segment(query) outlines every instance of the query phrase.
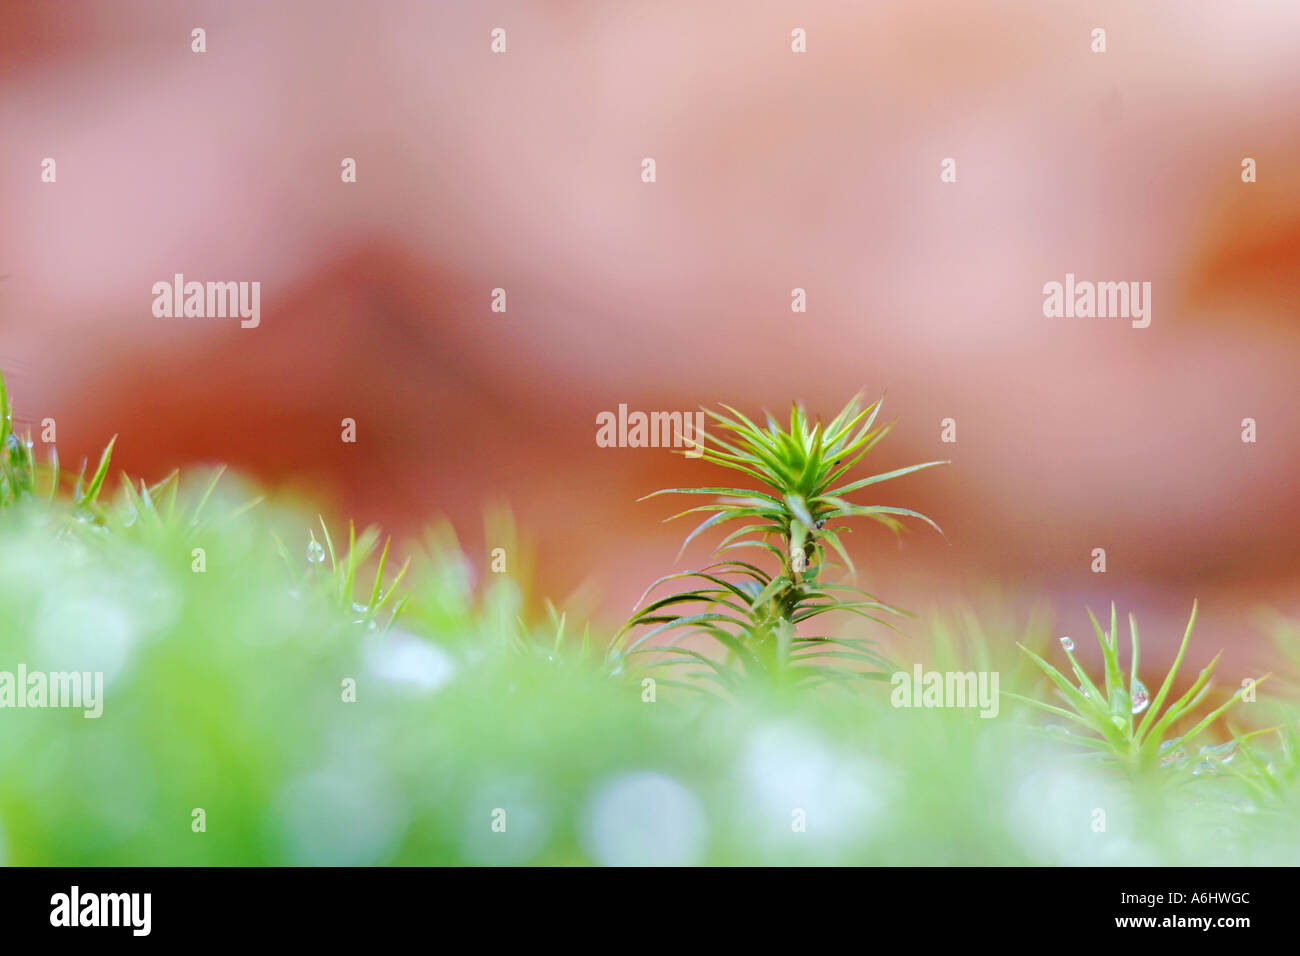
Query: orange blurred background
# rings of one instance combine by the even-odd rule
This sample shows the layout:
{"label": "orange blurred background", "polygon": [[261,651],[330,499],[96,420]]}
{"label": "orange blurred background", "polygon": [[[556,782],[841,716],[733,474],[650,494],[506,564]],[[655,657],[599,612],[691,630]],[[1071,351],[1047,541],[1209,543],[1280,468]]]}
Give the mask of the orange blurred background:
{"label": "orange blurred background", "polygon": [[[887,531],[864,529],[851,541],[870,589],[915,610],[996,585],[1016,601],[1050,597],[1063,632],[1082,629],[1084,603],[1137,611],[1154,646],[1178,637],[1194,595],[1203,603],[1201,660],[1223,644],[1240,661],[1258,638],[1254,608],[1300,611],[1299,191],[1300,5],[1277,3],[659,2],[130,3],[6,0],[0,37],[0,274],[0,356],[24,421],[55,417],[64,461],[93,455],[118,432],[118,465],[157,478],[174,465],[220,459],[326,507],[407,534],[445,514],[480,555],[484,507],[506,500],[539,552],[539,591],[559,598],[590,578],[613,620],[672,562],[688,525],[660,525],[675,502],[635,499],[665,484],[716,482],[698,464],[659,450],[597,448],[594,416],[605,409],[685,410],[720,401],[779,413],[795,398],[827,417],[855,392],[882,393],[898,427],[873,456],[875,472],[937,457],[955,464],[882,486],[870,502],[919,508],[945,527],[947,541],[917,526],[899,549]],[[189,279],[262,282],[262,324],[153,317],[151,285],[180,271]],[[1042,286],[1070,272],[1082,279],[1152,282],[1152,323],[1043,317]],[[343,417],[357,419],[358,443],[339,441]],[[340,182],[342,158],[357,159],[358,182]],[[1107,574],[1089,571],[1094,547],[1107,549]],[[507,29],[507,53],[490,52],[492,28]],[[57,159],[57,183],[40,182],[42,158]],[[791,313],[793,288],[807,289],[808,313]],[[1258,183],[1241,182],[1242,158],[1257,160]],[[1258,421],[1258,443],[1240,441],[1244,417]],[[656,158],[657,182],[640,181],[642,157]],[[191,53],[192,28],[206,29],[207,53]],[[806,29],[808,53],[791,53],[793,28]],[[942,419],[956,419],[957,443],[940,442]],[[944,158],[957,160],[957,183],[939,181]],[[1107,30],[1107,52],[1091,52],[1092,28]],[[507,289],[507,313],[489,308],[496,287]]]}

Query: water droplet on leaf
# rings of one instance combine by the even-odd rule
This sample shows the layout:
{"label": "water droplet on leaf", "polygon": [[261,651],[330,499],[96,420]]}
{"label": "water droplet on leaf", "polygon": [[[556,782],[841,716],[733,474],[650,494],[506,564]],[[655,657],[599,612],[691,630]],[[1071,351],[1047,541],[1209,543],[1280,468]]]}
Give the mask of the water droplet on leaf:
{"label": "water droplet on leaf", "polygon": [[1186,752],[1180,748],[1166,755],[1161,756],[1160,761],[1162,766],[1169,766],[1182,767],[1187,761]]}
{"label": "water droplet on leaf", "polygon": [[1235,755],[1236,745],[1236,741],[1228,741],[1227,743],[1217,746],[1206,745],[1201,748],[1200,753],[1200,757],[1212,760],[1217,760],[1223,763],[1227,763],[1231,761]]}
{"label": "water droplet on leaf", "polygon": [[1073,651],[1075,645],[1073,641],[1070,637],[1066,636],[1061,638],[1060,639],[1060,644],[1067,653]]}
{"label": "water droplet on leaf", "polygon": [[1131,694],[1132,713],[1135,715],[1139,714],[1146,710],[1150,701],[1149,693],[1146,687],[1139,681],[1134,679],[1132,683]]}

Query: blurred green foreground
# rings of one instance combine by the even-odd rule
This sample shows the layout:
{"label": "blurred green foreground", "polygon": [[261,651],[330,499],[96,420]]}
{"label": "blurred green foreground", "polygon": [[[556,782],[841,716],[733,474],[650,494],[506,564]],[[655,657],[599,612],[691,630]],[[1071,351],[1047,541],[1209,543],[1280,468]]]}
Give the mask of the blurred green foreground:
{"label": "blurred green foreground", "polygon": [[[77,515],[33,499],[0,510],[0,672],[102,672],[102,716],[88,719],[78,708],[0,708],[0,861],[9,865],[266,864],[1186,864],[1295,863],[1300,857],[1300,805],[1295,752],[1272,748],[1273,775],[1289,785],[1262,794],[1230,765],[1172,766],[1144,776],[1124,775],[1033,727],[1041,721],[1005,697],[994,720],[969,709],[895,708],[888,683],[857,682],[801,692],[756,686],[738,699],[643,683],[653,672],[610,660],[548,629],[521,628],[523,582],[466,560],[446,537],[432,537],[399,586],[410,599],[390,627],[393,557],[375,594],[376,547],[351,581],[345,547],[302,515],[263,504],[244,510],[252,493],[225,478],[195,515],[207,482],[186,477],[188,489],[155,503],[147,490]],[[999,668],[1004,692],[1047,693],[1014,646],[1048,644],[1044,629],[971,639],[969,628],[936,625],[924,656],[932,663]],[[1296,726],[1295,706],[1261,702],[1274,722]]]}

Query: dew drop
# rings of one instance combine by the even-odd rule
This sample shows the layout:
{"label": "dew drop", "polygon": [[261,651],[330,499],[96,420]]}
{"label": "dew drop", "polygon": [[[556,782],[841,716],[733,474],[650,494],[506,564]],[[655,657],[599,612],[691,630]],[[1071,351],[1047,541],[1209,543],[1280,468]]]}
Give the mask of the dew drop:
{"label": "dew drop", "polygon": [[1180,748],[1170,753],[1161,756],[1160,760],[1161,766],[1170,766],[1181,767],[1186,764],[1187,760],[1185,751]]}
{"label": "dew drop", "polygon": [[1071,637],[1066,636],[1061,638],[1060,639],[1060,644],[1067,653],[1073,651],[1075,645]]}
{"label": "dew drop", "polygon": [[1214,764],[1211,760],[1201,760],[1194,768],[1192,772],[1194,776],[1214,775],[1218,772]]}
{"label": "dew drop", "polygon": [[1212,760],[1216,759],[1223,763],[1227,763],[1231,761],[1235,755],[1236,745],[1236,741],[1228,741],[1227,743],[1217,746],[1203,746],[1200,751],[1200,757]]}
{"label": "dew drop", "polygon": [[308,561],[314,564],[319,564],[324,562],[326,554],[325,549],[312,535],[307,547],[307,557]]}
{"label": "dew drop", "polygon": [[1181,768],[1187,763],[1187,755],[1184,747],[1174,747],[1176,740],[1172,739],[1162,742],[1159,746],[1161,766],[1173,766]]}
{"label": "dew drop", "polygon": [[1150,701],[1149,693],[1146,687],[1139,681],[1134,679],[1132,683],[1131,694],[1132,714],[1136,715],[1141,713],[1147,709]]}

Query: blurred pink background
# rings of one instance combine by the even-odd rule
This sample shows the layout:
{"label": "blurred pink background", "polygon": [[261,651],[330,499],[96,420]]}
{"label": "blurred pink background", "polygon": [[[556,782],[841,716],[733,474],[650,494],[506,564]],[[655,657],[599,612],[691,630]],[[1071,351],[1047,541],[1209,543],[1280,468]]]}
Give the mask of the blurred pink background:
{"label": "blurred pink background", "polygon": [[[674,501],[634,499],[662,485],[717,480],[667,451],[596,448],[595,414],[606,409],[684,410],[719,401],[782,412],[793,397],[829,416],[854,392],[882,393],[898,427],[874,455],[874,471],[950,456],[954,465],[882,486],[871,502],[920,508],[944,526],[949,541],[917,527],[899,549],[883,529],[853,535],[868,587],[914,610],[996,584],[1017,599],[1052,598],[1062,633],[1082,628],[1084,603],[1137,611],[1152,644],[1178,637],[1194,595],[1204,610],[1198,661],[1226,645],[1230,660],[1254,652],[1256,607],[1298,610],[1300,570],[1300,302],[1299,4],[1275,3],[812,2],[87,3],[9,0],[0,31],[0,274],[0,355],[25,421],[56,417],[64,461],[92,455],[117,431],[120,466],[156,478],[176,464],[223,459],[278,486],[308,491],[326,509],[408,533],[446,514],[481,555],[483,508],[507,500],[539,550],[539,590],[557,598],[593,578],[613,620],[672,562],[688,524],[661,526]],[[179,271],[191,279],[262,282],[262,323],[153,317],[151,285]],[[1125,319],[1045,319],[1041,287],[1070,273],[1089,280],[1152,282],[1152,326],[1134,330]],[[341,418],[358,420],[358,444],[339,442]],[[358,183],[339,182],[342,158],[358,160]],[[807,289],[808,314],[790,313],[792,288]],[[508,53],[489,51],[491,28],[507,29]],[[1089,572],[1092,548],[1107,549],[1108,573]],[[57,159],[57,184],[40,182],[42,158]],[[940,443],[940,421],[956,419],[958,443]],[[1241,182],[1242,157],[1258,161],[1258,183]],[[790,52],[792,28],[807,30],[808,53]],[[1258,421],[1258,443],[1241,443],[1242,418]],[[958,182],[939,181],[943,158],[957,159]],[[507,289],[508,313],[489,310],[494,287]],[[207,53],[190,52],[192,28],[207,30]],[[1107,30],[1107,53],[1090,51],[1092,28]],[[645,156],[656,158],[658,182],[640,182]]]}

